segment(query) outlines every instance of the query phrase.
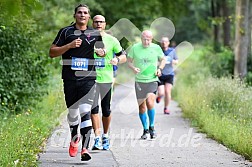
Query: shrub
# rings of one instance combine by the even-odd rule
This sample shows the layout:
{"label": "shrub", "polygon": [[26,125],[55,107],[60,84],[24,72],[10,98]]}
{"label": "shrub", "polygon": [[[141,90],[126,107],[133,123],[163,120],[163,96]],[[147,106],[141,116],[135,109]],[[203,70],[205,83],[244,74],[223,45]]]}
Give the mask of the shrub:
{"label": "shrub", "polygon": [[[43,91],[39,87],[45,83],[47,74],[46,70],[46,66],[48,59],[43,52],[39,51],[38,52],[36,40],[39,33],[35,31],[35,27],[32,26],[34,23],[27,21],[22,20],[22,24],[20,21],[14,21],[16,26],[3,26],[3,23],[0,22],[1,27],[0,28],[0,74],[0,112],[1,114],[5,112],[15,113],[30,106],[34,100],[40,97]],[[25,27],[25,24],[30,25]]]}
{"label": "shrub", "polygon": [[203,51],[203,53],[201,57],[201,61],[203,61],[205,66],[208,66],[212,75],[217,77],[228,76],[232,75],[233,74],[234,60],[234,54],[232,50],[228,48],[224,47],[221,47],[219,52],[215,52],[212,47],[205,47]]}

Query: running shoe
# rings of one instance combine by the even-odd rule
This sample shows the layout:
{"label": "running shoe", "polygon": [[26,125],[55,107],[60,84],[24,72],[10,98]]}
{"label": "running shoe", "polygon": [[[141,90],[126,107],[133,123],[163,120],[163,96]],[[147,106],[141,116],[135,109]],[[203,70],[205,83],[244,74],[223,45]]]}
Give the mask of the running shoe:
{"label": "running shoe", "polygon": [[147,129],[146,128],[143,132],[143,136],[142,134],[141,139],[142,139],[146,140],[147,138],[147,134],[149,134],[149,130]]}
{"label": "running shoe", "polygon": [[166,108],[164,108],[164,114],[168,114],[169,116],[170,113],[168,109]]}
{"label": "running shoe", "polygon": [[154,131],[154,127],[149,127],[150,138],[152,139],[156,138],[157,135],[155,129]]}
{"label": "running shoe", "polygon": [[78,138],[75,142],[71,141],[70,144],[69,149],[69,153],[70,157],[75,157],[77,155],[78,151],[78,147],[80,139]]}
{"label": "running shoe", "polygon": [[102,140],[102,144],[103,150],[109,150],[110,146],[109,139],[110,138],[106,137],[103,136]]}
{"label": "running shoe", "polygon": [[156,99],[156,103],[160,103],[161,99],[161,97],[159,95]]}
{"label": "running shoe", "polygon": [[81,161],[87,161],[91,159],[91,156],[86,148],[83,148],[81,152]]}
{"label": "running shoe", "polygon": [[101,141],[101,137],[99,136],[100,137],[96,137],[94,140],[94,145],[92,149],[93,150],[99,150],[103,149]]}

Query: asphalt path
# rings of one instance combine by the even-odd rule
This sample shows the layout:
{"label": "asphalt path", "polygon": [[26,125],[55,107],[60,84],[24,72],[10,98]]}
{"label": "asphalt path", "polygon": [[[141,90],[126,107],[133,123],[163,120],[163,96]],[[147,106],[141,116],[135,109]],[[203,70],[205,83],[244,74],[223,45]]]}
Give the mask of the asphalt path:
{"label": "asphalt path", "polygon": [[[196,128],[190,126],[189,121],[183,118],[181,109],[179,107],[177,102],[173,101],[170,105],[171,114],[167,115],[163,114],[163,102],[155,105],[156,112],[155,123],[155,128],[157,132],[157,138],[153,139],[141,140],[140,137],[143,131],[138,115],[138,108],[134,91],[133,82],[128,82],[130,83],[118,85],[114,90],[112,102],[112,119],[110,131],[110,135],[111,149],[108,151],[90,151],[92,158],[90,161],[84,162],[80,161],[80,154],[73,158],[68,156],[68,148],[70,139],[70,135],[67,122],[66,121],[66,111],[61,120],[60,126],[55,129],[48,141],[43,153],[42,152],[39,156],[40,167],[67,167],[88,166],[92,166],[96,167],[100,166],[104,167],[119,166],[142,166],[146,167],[150,166],[165,167],[246,167],[252,167],[252,163],[243,159],[243,157],[232,152],[224,146],[211,139],[207,138],[205,134],[199,133]],[[92,133],[90,145],[92,147],[94,136]]]}

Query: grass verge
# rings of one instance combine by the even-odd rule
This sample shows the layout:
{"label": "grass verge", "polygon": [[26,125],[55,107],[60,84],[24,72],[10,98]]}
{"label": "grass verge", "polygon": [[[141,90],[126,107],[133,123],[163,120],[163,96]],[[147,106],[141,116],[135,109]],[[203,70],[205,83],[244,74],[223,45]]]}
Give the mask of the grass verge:
{"label": "grass verge", "polygon": [[5,167],[12,166],[37,166],[37,155],[41,150],[45,141],[50,134],[52,130],[60,122],[56,119],[65,110],[65,106],[62,88],[61,80],[59,75],[55,75],[50,79],[49,88],[49,93],[43,97],[41,101],[33,108],[29,109],[21,114],[15,115],[10,116],[1,120],[0,129],[0,146],[1,150],[0,155],[0,164]]}
{"label": "grass verge", "polygon": [[[217,78],[211,77],[207,67],[201,65],[197,58],[192,58],[185,62],[179,70],[177,77],[175,89],[176,100],[178,101],[183,111],[184,116],[190,118],[193,125],[199,127],[199,131],[206,133],[208,137],[213,138],[227,147],[231,150],[243,156],[250,161],[252,160],[252,110],[251,106],[252,102],[252,88],[237,80],[229,78]],[[195,52],[194,56],[199,56],[200,52]]]}

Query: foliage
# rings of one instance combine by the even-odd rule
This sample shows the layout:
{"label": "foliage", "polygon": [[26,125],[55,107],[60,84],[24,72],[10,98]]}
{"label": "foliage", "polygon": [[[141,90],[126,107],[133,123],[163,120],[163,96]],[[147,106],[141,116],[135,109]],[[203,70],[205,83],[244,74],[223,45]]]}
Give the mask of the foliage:
{"label": "foliage", "polygon": [[[44,82],[47,75],[46,68],[47,59],[46,59],[44,54],[37,49],[36,36],[38,35],[33,26],[32,20],[22,20],[22,22],[18,20],[12,20],[13,25],[7,26],[2,26],[0,30],[0,74],[1,72],[0,81],[0,105],[1,103],[0,113],[8,111],[12,113],[20,112],[22,109],[27,108],[34,102],[34,100],[41,96],[42,90],[38,87],[45,84]],[[5,23],[0,23],[2,25]],[[15,26],[18,25],[18,28]],[[28,26],[24,25],[27,24]]]}
{"label": "foliage", "polygon": [[247,69],[248,67],[247,71],[248,69],[248,72],[246,76],[245,80],[251,87],[252,85],[252,54],[251,52],[248,56]]}
{"label": "foliage", "polygon": [[42,148],[46,142],[45,142],[47,138],[50,134],[52,129],[58,124],[59,120],[54,118],[58,118],[61,113],[65,110],[64,99],[62,90],[62,84],[60,78],[60,74],[51,76],[48,89],[50,93],[47,95],[43,96],[43,100],[37,103],[36,107],[25,111],[19,114],[10,116],[10,117],[4,119],[0,116],[0,145],[1,149],[0,156],[0,166],[14,166],[18,167],[29,166],[38,166],[37,161],[38,157],[38,153],[40,153]]}
{"label": "foliage", "polygon": [[228,147],[232,150],[244,156],[248,159],[252,160],[252,148],[248,146],[251,145],[252,130],[252,114],[251,105],[252,99],[251,97],[252,89],[241,83],[237,80],[226,78],[218,79],[214,78],[210,78],[197,83],[196,86],[189,90],[184,91],[182,97],[179,92],[178,94],[181,106],[184,112],[185,116],[189,117],[194,120],[195,125],[199,127],[201,131],[207,133],[207,135],[222,143]]}
{"label": "foliage", "polygon": [[98,14],[103,14],[104,12],[100,4],[96,3],[96,1],[94,0],[85,0],[81,1],[73,0],[63,1],[53,0],[49,1],[45,0],[41,0],[44,10],[39,13],[40,14],[34,13],[34,19],[38,21],[38,23],[41,27],[44,33],[53,32],[53,34],[57,33],[58,32],[60,28],[70,25],[74,20],[73,16],[75,7],[81,3],[83,4],[87,4],[89,7],[91,12],[91,19],[94,12],[100,13]]}
{"label": "foliage", "polygon": [[210,34],[211,36],[211,26],[209,18],[208,20],[209,14],[209,3],[207,2],[203,3],[199,0],[194,0],[192,1],[186,1],[185,8],[180,10],[182,10],[187,15],[181,15],[176,22],[176,32],[174,40],[178,41],[184,41],[184,40],[196,43],[206,40],[206,39]]}
{"label": "foliage", "polygon": [[[159,2],[157,1],[152,1],[148,0],[144,1],[140,1],[140,2],[132,0],[126,0],[124,1],[116,0],[108,2],[108,1],[97,0],[97,2],[101,4],[101,5],[104,9],[108,27],[112,26],[115,23],[120,19],[125,18],[129,19],[137,28],[142,29],[145,24],[146,26],[148,21],[153,21],[153,17],[157,16],[159,12],[158,11]],[[137,14],[140,13],[142,14]]]}
{"label": "foliage", "polygon": [[194,126],[198,126],[200,131],[207,133],[208,136],[217,140],[232,150],[244,156],[251,161],[252,157],[252,148],[250,147],[252,134],[252,109],[251,107],[252,99],[251,95],[252,89],[245,84],[240,82],[240,80],[233,79],[225,77],[217,78],[212,78],[208,70],[212,70],[199,61],[202,59],[200,55],[206,53],[196,48],[196,52],[187,60],[183,63],[178,72],[175,88],[176,98],[179,102],[182,108],[184,116],[190,118]]}
{"label": "foliage", "polygon": [[214,51],[213,47],[212,47],[209,46],[204,48],[203,52],[201,57],[202,57],[201,61],[203,62],[205,66],[208,66],[212,75],[215,76],[220,77],[225,76],[229,76],[233,74],[234,58],[234,54],[232,50],[226,47],[221,47],[219,52]]}
{"label": "foliage", "polygon": [[16,17],[20,18],[24,16],[31,16],[33,10],[37,10],[37,11],[42,9],[42,7],[41,3],[37,0],[1,0],[0,2],[1,14],[1,18],[2,18],[6,21],[7,25],[9,22],[10,24],[12,23],[11,20]]}

